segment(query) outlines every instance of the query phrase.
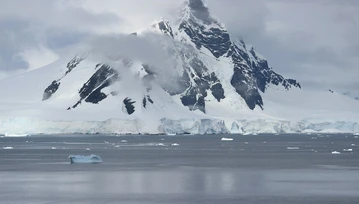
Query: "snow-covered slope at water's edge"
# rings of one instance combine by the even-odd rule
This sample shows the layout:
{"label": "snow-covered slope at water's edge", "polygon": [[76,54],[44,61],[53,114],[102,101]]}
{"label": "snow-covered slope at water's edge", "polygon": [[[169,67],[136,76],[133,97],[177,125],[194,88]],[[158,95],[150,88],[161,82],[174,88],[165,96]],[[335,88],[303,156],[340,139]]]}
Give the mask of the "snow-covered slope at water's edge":
{"label": "snow-covered slope at water's edge", "polygon": [[[316,131],[323,132],[358,132],[359,108],[356,101],[344,96],[329,92],[313,92],[302,90],[298,82],[292,79],[286,79],[274,71],[263,57],[242,41],[233,41],[223,25],[217,20],[211,17],[209,11],[200,0],[190,0],[184,8],[179,21],[171,25],[167,20],[161,20],[145,31],[127,36],[96,41],[96,46],[84,54],[74,57],[64,58],[53,64],[16,77],[0,81],[0,94],[2,98],[0,102],[0,133],[73,133],[194,133],[192,134],[266,132],[271,133]],[[129,45],[140,46],[139,50],[125,50]]]}

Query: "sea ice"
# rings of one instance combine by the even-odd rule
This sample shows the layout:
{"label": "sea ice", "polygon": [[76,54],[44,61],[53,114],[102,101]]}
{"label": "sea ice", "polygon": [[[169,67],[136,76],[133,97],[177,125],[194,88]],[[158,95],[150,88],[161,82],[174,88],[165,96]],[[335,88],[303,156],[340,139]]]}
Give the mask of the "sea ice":
{"label": "sea ice", "polygon": [[221,141],[233,141],[233,138],[222,138]]}
{"label": "sea ice", "polygon": [[301,148],[297,147],[287,147],[287,150],[299,150]]}
{"label": "sea ice", "polygon": [[10,146],[6,147],[3,147],[3,149],[9,150],[14,148],[12,147],[8,147]]}
{"label": "sea ice", "polygon": [[102,163],[102,159],[101,157],[97,155],[92,154],[88,156],[78,155],[71,155],[69,156],[71,164],[72,163]]}
{"label": "sea ice", "polygon": [[336,154],[337,155],[341,154],[341,153],[337,151],[334,151],[330,154]]}

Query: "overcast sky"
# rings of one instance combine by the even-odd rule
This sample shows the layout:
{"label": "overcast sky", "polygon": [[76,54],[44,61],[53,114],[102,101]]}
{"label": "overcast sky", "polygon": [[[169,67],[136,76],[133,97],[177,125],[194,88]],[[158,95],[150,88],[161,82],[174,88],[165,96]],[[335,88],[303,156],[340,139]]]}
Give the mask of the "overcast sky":
{"label": "overcast sky", "polygon": [[[243,38],[245,42],[254,45],[255,49],[266,57],[275,70],[287,77],[298,79],[306,89],[334,89],[341,92],[348,91],[359,94],[359,0],[206,0],[213,15],[223,22],[234,37]],[[53,0],[0,0],[0,78],[30,69],[34,69],[52,62],[59,58],[64,50],[80,42],[88,36],[112,33],[128,33],[144,28],[155,20],[164,16],[171,20],[172,14],[184,0]]]}

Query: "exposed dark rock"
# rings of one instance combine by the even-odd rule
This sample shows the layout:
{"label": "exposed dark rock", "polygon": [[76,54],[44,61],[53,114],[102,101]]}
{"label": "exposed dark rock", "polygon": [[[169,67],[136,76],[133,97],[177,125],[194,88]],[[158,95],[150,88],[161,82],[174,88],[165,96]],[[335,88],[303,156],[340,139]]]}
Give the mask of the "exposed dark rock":
{"label": "exposed dark rock", "polygon": [[92,103],[96,104],[108,97],[105,93],[101,92],[102,90],[103,89],[109,86],[119,78],[119,76],[116,70],[107,65],[101,65],[101,66],[83,86],[83,87],[79,90],[80,100],[72,107],[75,108],[80,104],[83,99],[86,102]]}
{"label": "exposed dark rock", "polygon": [[42,100],[44,101],[50,98],[58,89],[60,85],[60,82],[59,82],[55,80],[55,81],[52,82],[45,90],[43,94],[43,98]]}
{"label": "exposed dark rock", "polygon": [[63,76],[59,79],[53,81],[45,90],[43,94],[43,101],[47,100],[58,90],[61,83],[60,82],[64,77],[72,71],[75,67],[79,65],[82,60],[83,62],[83,58],[78,56],[76,56],[66,65],[67,69]]}
{"label": "exposed dark rock", "polygon": [[147,96],[147,100],[152,104],[154,104],[154,102],[148,94]]}
{"label": "exposed dark rock", "polygon": [[145,96],[142,101],[143,107],[146,108],[147,104],[147,100]]}
{"label": "exposed dark rock", "polygon": [[127,97],[128,98],[125,98],[123,102],[126,108],[128,114],[131,115],[135,112],[135,107],[132,105],[137,102],[136,101],[132,101],[132,99],[131,99]]}
{"label": "exposed dark rock", "polygon": [[71,60],[67,65],[67,69],[65,73],[65,76],[69,73],[83,61],[83,58],[78,56],[77,56]]}
{"label": "exposed dark rock", "polygon": [[205,102],[204,97],[205,99],[206,95],[205,96],[200,93],[197,93],[200,91],[196,88],[192,87],[187,91],[185,92],[181,98],[181,100],[182,104],[188,107],[189,107],[190,110],[200,110],[205,113],[206,112],[205,107]]}
{"label": "exposed dark rock", "polygon": [[191,10],[191,11],[196,18],[201,20],[202,22],[206,24],[210,24],[212,21],[213,20],[210,15],[208,8],[206,7],[205,6],[202,0],[189,0],[189,4],[188,5]]}
{"label": "exposed dark rock", "polygon": [[158,23],[159,28],[163,33],[168,35],[172,37],[172,38],[174,37],[172,29],[168,22],[162,21]]}
{"label": "exposed dark rock", "polygon": [[143,99],[142,103],[144,108],[148,107],[147,106],[147,102],[150,102],[152,105],[154,102],[149,95],[147,95],[143,97]]}
{"label": "exposed dark rock", "polygon": [[249,108],[253,110],[257,104],[259,106],[263,109],[263,101],[261,96],[256,88],[249,85],[247,79],[239,68],[234,68],[234,74],[231,80],[231,85],[235,88],[237,93],[245,100]]}
{"label": "exposed dark rock", "polygon": [[192,41],[196,46],[199,49],[203,46],[209,50],[217,59],[227,53],[231,45],[231,43],[229,35],[227,31],[217,28],[210,28],[209,30],[205,27],[204,26],[199,24],[193,20],[189,19],[188,21],[183,21],[180,25],[180,30],[182,30],[190,37]]}

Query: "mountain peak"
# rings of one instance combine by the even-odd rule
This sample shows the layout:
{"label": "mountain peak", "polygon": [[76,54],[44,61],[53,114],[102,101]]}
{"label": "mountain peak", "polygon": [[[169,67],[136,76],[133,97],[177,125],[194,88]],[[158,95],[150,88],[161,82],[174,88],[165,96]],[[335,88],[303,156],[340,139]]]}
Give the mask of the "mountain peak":
{"label": "mountain peak", "polygon": [[188,0],[187,4],[188,8],[188,12],[194,17],[200,20],[204,23],[206,24],[210,24],[214,21],[213,20],[208,9],[204,4],[202,0]]}
{"label": "mountain peak", "polygon": [[191,9],[195,10],[199,10],[208,11],[208,9],[204,4],[202,0],[190,0],[188,1],[188,5]]}

